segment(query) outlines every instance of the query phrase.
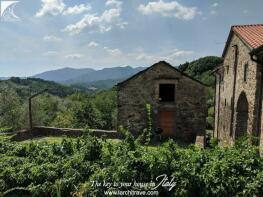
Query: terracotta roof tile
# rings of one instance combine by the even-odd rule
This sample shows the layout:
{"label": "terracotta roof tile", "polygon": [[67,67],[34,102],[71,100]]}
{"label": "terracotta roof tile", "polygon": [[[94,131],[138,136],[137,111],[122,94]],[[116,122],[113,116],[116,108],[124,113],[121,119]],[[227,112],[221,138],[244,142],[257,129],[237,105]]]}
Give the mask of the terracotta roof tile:
{"label": "terracotta roof tile", "polygon": [[232,26],[232,30],[240,36],[252,49],[256,49],[261,46],[263,45],[263,24],[258,24],[254,25],[238,25]]}

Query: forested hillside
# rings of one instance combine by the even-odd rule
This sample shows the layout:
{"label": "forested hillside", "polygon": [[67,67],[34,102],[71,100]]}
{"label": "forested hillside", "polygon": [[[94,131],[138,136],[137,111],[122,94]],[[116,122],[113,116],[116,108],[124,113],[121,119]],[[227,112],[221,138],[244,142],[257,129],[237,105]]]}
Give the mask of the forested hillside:
{"label": "forested hillside", "polygon": [[211,73],[217,66],[223,62],[223,60],[221,57],[211,56],[207,56],[191,62],[187,62],[178,66],[178,69],[183,72],[201,81],[211,87],[214,85],[214,77]]}
{"label": "forested hillside", "polygon": [[113,90],[103,91],[96,93],[87,93],[86,91],[82,91],[80,88],[64,86],[53,82],[46,81],[39,79],[27,79],[11,78],[10,80],[0,81],[0,130],[8,130],[28,128],[28,98],[33,94],[47,88],[47,92],[33,99],[32,105],[33,115],[33,121],[34,125],[54,126],[59,127],[82,128],[89,126],[94,128],[109,129],[114,128],[116,120],[116,92]]}
{"label": "forested hillside", "polygon": [[48,89],[48,93],[49,93],[56,96],[63,97],[74,93],[79,91],[83,91],[83,89],[77,87],[71,86],[66,86],[50,81],[46,81],[41,79],[33,78],[29,78],[23,79],[16,77],[12,77],[9,79],[0,81],[0,90],[4,90],[5,89],[9,90],[13,90],[22,98],[27,98],[31,95],[39,91],[46,89]]}

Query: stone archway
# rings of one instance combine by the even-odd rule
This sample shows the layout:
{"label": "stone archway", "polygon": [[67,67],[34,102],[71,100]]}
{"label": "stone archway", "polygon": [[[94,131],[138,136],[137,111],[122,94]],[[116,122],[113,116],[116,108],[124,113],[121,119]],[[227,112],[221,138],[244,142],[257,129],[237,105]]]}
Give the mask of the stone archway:
{"label": "stone archway", "polygon": [[236,124],[235,135],[235,139],[236,139],[242,136],[247,133],[248,123],[248,103],[246,95],[244,92],[242,92],[239,97],[237,104],[236,113]]}

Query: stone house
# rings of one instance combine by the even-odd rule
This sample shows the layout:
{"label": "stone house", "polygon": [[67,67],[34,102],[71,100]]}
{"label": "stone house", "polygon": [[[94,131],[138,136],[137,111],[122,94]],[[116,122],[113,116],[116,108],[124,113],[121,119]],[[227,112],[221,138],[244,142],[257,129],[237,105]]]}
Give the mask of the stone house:
{"label": "stone house", "polygon": [[147,126],[148,122],[148,117],[146,108],[146,104],[150,104],[152,109],[150,114],[152,122],[153,131],[162,131],[161,136],[175,138],[187,143],[193,143],[197,140],[201,145],[204,143],[204,139],[206,124],[207,107],[206,104],[206,87],[200,82],[186,75],[175,68],[165,61],[161,61],[142,71],[117,85],[118,114],[117,123],[119,127],[121,125],[127,128],[136,136],[140,135]]}
{"label": "stone house", "polygon": [[263,76],[262,72],[263,50],[263,25],[244,25],[232,26],[222,55],[224,59],[224,63],[214,71],[216,78],[215,121],[214,136],[220,140],[222,144],[233,144],[237,138],[247,133],[260,137],[263,129],[262,125],[263,123],[262,118],[262,90]]}

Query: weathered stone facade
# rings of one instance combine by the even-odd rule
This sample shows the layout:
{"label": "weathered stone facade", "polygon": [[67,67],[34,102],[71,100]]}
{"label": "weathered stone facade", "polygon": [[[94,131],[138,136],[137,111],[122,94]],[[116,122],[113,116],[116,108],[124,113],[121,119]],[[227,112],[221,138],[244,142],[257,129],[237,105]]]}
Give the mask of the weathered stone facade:
{"label": "weathered stone facade", "polygon": [[[168,132],[165,131],[161,134],[167,137],[172,137],[183,141],[192,143],[198,140],[202,144],[204,143],[204,139],[206,123],[207,106],[206,105],[206,87],[199,82],[183,74],[166,62],[162,61],[162,62],[157,63],[127,80],[118,84],[118,126],[123,126],[127,128],[136,136],[142,133],[147,126],[148,119],[147,115],[146,104],[150,104],[152,108],[151,115],[154,130],[161,127],[163,125],[167,126],[167,130],[171,130]],[[174,84],[174,101],[170,102],[161,102],[160,99],[161,84]]]}
{"label": "weathered stone facade", "polygon": [[[224,61],[222,66],[221,66],[215,71],[216,75],[215,123],[214,133],[214,137],[217,137],[222,145],[234,143],[237,138],[247,133],[259,136],[261,132],[261,118],[262,94],[261,65],[253,59],[252,47],[244,41],[240,35],[231,30],[223,55]],[[261,57],[257,55],[257,60]]]}

